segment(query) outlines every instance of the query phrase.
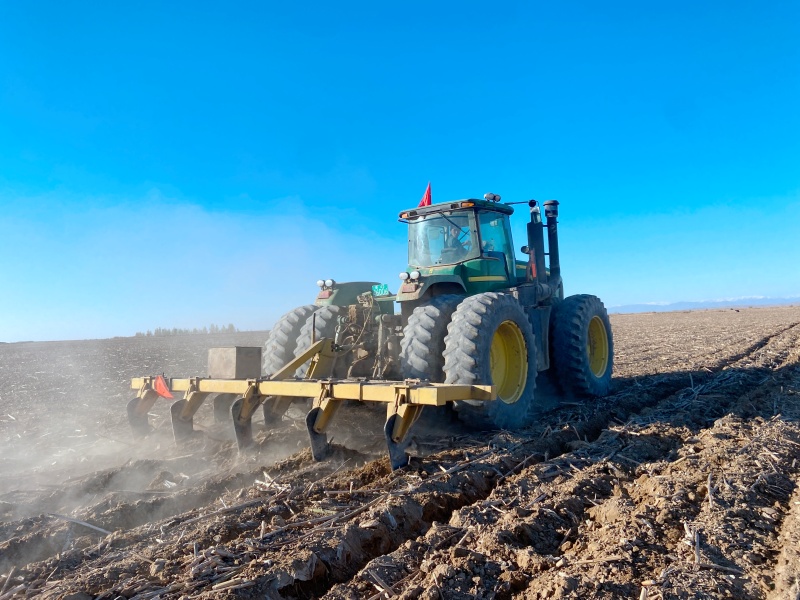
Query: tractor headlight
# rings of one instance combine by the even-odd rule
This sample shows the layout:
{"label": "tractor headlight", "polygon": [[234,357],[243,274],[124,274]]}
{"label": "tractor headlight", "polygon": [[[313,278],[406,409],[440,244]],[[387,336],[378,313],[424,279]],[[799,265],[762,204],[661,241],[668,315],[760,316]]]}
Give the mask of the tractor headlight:
{"label": "tractor headlight", "polygon": [[335,281],[332,279],[326,279],[324,283],[326,287],[331,288],[335,285]]}
{"label": "tractor headlight", "polygon": [[416,270],[410,273],[410,279],[414,280],[418,280],[420,276],[420,272]]}
{"label": "tractor headlight", "polygon": [[409,274],[406,272],[402,272],[399,274],[399,278],[404,281],[408,279],[409,278]]}
{"label": "tractor headlight", "polygon": [[318,287],[323,288],[325,284],[325,282],[321,279],[316,282],[316,283]]}

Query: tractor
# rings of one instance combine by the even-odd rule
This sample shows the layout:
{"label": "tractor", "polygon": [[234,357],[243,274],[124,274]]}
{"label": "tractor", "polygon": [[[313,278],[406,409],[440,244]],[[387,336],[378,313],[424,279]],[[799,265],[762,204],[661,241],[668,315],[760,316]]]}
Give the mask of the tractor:
{"label": "tractor", "polygon": [[[535,395],[537,376],[542,373],[563,395],[583,398],[604,396],[610,388],[613,359],[613,337],[607,313],[599,297],[583,294],[564,297],[558,246],[558,200],[501,203],[499,195],[488,193],[481,199],[467,199],[421,206],[401,212],[398,219],[408,226],[408,268],[400,274],[400,289],[394,296],[385,284],[374,282],[338,282],[332,279],[319,280],[316,302],[295,308],[281,317],[270,332],[263,351],[262,376],[271,377],[322,339],[332,339],[333,358],[325,372],[315,371],[313,377],[340,380],[418,381],[422,384],[493,385],[497,400],[462,399],[451,403],[460,420],[474,427],[515,429],[530,425],[542,409]],[[516,259],[509,220],[514,211],[512,204],[528,204],[527,244],[520,249],[524,259]],[[310,361],[306,361],[295,372],[295,378],[306,378]]]}
{"label": "tractor", "polygon": [[[564,297],[559,258],[557,200],[501,203],[498,194],[486,194],[483,200],[467,199],[417,207],[400,213],[400,221],[408,225],[408,265],[395,296],[380,282],[337,282],[333,279],[319,280],[316,302],[293,309],[275,323],[263,348],[210,348],[208,376],[179,379],[156,375],[132,378],[131,385],[138,395],[127,404],[128,416],[134,436],[147,436],[152,429],[147,415],[159,398],[172,398],[171,391],[185,393],[169,407],[176,444],[194,437],[193,417],[208,397],[213,397],[215,417],[231,416],[240,452],[253,446],[252,417],[260,406],[267,428],[277,424],[292,404],[313,398],[305,419],[313,457],[320,461],[330,453],[326,430],[343,401],[354,401],[387,407],[384,431],[391,467],[397,469],[407,464],[408,432],[426,407],[455,412],[460,420],[475,428],[520,429],[532,424],[546,404],[535,396],[537,376],[542,375],[565,396],[599,397],[609,392],[613,361],[613,339],[607,312],[598,297],[582,294]],[[530,215],[523,261],[516,259],[509,222],[514,204],[528,204]]]}

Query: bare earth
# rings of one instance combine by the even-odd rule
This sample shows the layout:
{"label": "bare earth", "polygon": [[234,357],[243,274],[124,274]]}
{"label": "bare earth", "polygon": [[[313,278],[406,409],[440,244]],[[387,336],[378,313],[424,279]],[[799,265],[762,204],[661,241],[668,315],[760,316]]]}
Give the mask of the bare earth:
{"label": "bare earth", "polygon": [[299,407],[277,430],[257,433],[258,450],[239,457],[227,423],[214,423],[209,407],[203,407],[197,427],[204,431],[185,448],[173,447],[166,402],[156,406],[158,431],[142,443],[131,440],[125,413],[131,376],[165,372],[169,376],[203,375],[208,346],[263,344],[265,333],[0,345],[0,599],[30,597],[84,599],[205,597],[366,599],[587,598],[798,598],[800,569],[800,306],[612,316],[616,347],[615,389],[611,397],[592,403],[563,402],[527,432],[474,433],[452,426],[442,430],[417,428],[410,467],[392,473],[383,452],[382,411],[348,406],[332,425],[334,456],[321,464],[311,460]]}

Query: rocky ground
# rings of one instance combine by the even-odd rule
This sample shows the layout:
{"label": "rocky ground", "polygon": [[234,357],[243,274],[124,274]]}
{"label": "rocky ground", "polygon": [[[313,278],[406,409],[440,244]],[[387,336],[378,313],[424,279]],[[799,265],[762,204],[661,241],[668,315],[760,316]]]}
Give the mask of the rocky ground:
{"label": "rocky ground", "polygon": [[564,401],[526,432],[471,433],[455,427],[416,430],[410,467],[392,473],[384,453],[381,413],[352,405],[331,426],[334,455],[322,463],[312,461],[299,409],[276,430],[259,432],[257,451],[239,457],[227,423],[214,423],[206,406],[198,419],[205,434],[176,449],[171,442],[167,403],[156,407],[158,431],[143,443],[132,442],[124,413],[130,376],[164,372],[171,377],[203,374],[209,345],[261,345],[264,333],[0,345],[0,574],[0,599],[30,597],[83,599],[212,597],[361,599],[398,598],[450,599],[503,598],[799,598],[800,472],[800,307],[612,316],[617,352],[613,395],[591,404]]}

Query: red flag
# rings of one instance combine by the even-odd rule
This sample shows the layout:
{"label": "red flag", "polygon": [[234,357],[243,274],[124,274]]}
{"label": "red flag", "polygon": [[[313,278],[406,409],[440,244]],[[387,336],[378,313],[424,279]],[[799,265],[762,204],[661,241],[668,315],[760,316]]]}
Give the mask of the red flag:
{"label": "red flag", "polygon": [[154,384],[154,389],[160,396],[165,398],[172,399],[173,397],[166,382],[164,376],[160,375],[155,378]]}
{"label": "red flag", "polygon": [[418,206],[418,207],[429,206],[431,205],[431,186],[430,181],[427,186],[426,190]]}

